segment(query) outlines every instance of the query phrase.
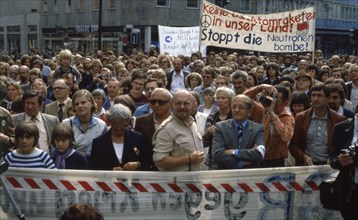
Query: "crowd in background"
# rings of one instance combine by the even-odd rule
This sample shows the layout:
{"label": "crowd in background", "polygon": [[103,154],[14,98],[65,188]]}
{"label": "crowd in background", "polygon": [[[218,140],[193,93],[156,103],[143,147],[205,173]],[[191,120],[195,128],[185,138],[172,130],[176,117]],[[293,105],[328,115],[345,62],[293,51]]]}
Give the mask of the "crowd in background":
{"label": "crowd in background", "polygon": [[265,152],[256,167],[275,167],[301,165],[327,164],[334,149],[332,142],[334,125],[347,118],[355,117],[358,95],[358,58],[354,55],[325,57],[319,49],[313,53],[297,54],[273,54],[266,56],[248,55],[223,51],[219,53],[210,52],[204,57],[199,53],[192,53],[190,57],[184,56],[173,57],[169,54],[158,54],[155,48],[151,47],[149,53],[133,50],[131,54],[116,54],[112,51],[98,51],[93,55],[84,54],[63,50],[53,57],[44,56],[40,54],[23,55],[19,60],[2,54],[0,64],[1,106],[0,116],[2,121],[0,137],[3,154],[13,166],[24,166],[24,162],[30,153],[41,159],[34,167],[81,169],[118,170],[157,170],[153,156],[157,140],[153,140],[154,134],[173,113],[173,95],[182,90],[189,91],[192,96],[189,112],[194,120],[202,141],[205,160],[198,169],[231,169],[236,167],[214,167],[215,159],[212,146],[215,141],[216,124],[232,118],[232,99],[238,95],[245,95],[251,99],[253,105],[248,115],[249,120],[264,126],[263,132]]}

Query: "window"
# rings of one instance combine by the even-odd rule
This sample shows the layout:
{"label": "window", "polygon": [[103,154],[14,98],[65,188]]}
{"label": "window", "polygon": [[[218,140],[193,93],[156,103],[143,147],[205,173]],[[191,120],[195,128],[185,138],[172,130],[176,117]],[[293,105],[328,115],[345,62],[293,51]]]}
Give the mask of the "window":
{"label": "window", "polygon": [[44,1],[46,2],[43,2],[43,14],[46,15],[48,14],[48,2]]}
{"label": "window", "polygon": [[93,10],[99,10],[99,0],[93,0]]}
{"label": "window", "polygon": [[110,10],[115,9],[115,0],[108,0],[108,9]]}
{"label": "window", "polygon": [[20,26],[7,26],[7,32],[20,32]]}
{"label": "window", "polygon": [[31,32],[37,32],[37,25],[28,25],[28,31]]}
{"label": "window", "polygon": [[67,13],[71,13],[71,5],[72,1],[71,3],[72,0],[66,0],[65,11]]}
{"label": "window", "polygon": [[78,3],[78,11],[79,11],[83,12],[85,8],[85,2],[84,1],[86,0],[79,0]]}
{"label": "window", "polygon": [[187,8],[199,8],[199,0],[187,0]]}
{"label": "window", "polygon": [[155,6],[160,7],[169,7],[170,5],[170,0],[157,0],[157,5]]}
{"label": "window", "polygon": [[240,5],[239,10],[245,12],[250,12],[251,10],[251,0],[240,0],[239,4],[240,2]]}
{"label": "window", "polygon": [[3,32],[4,31],[4,27],[2,25],[0,28],[0,32]]}
{"label": "window", "polygon": [[53,11],[56,15],[57,14],[59,13],[58,6],[58,0],[54,0]]}

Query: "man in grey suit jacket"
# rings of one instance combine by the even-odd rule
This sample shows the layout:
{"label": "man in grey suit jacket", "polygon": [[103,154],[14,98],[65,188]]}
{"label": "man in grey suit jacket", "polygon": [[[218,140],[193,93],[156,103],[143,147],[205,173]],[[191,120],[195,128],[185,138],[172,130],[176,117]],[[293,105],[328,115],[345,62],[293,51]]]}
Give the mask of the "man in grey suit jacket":
{"label": "man in grey suit jacket", "polygon": [[[60,122],[69,117],[67,113],[67,110],[69,105],[72,101],[69,97],[70,91],[70,87],[64,79],[57,79],[54,83],[53,87],[54,95],[56,99],[56,101],[47,105],[46,104],[45,111],[43,111],[47,114],[52,115],[58,118]],[[63,111],[60,111],[60,107],[61,109]]]}
{"label": "man in grey suit jacket", "polygon": [[248,120],[253,104],[251,99],[245,95],[238,95],[232,99],[231,106],[233,118],[216,124],[216,128],[213,139],[212,148],[213,163],[210,165],[210,169],[232,169],[249,168],[260,167],[260,162],[262,162],[265,154],[264,139],[264,129],[262,125]]}
{"label": "man in grey suit jacket", "polygon": [[43,99],[41,94],[36,91],[30,90],[23,95],[23,101],[25,109],[25,112],[23,113],[16,114],[12,116],[13,122],[15,128],[20,122],[25,121],[30,121],[34,122],[39,129],[40,132],[39,143],[38,145],[40,149],[47,151],[45,152],[50,152],[49,146],[50,146],[52,131],[55,126],[59,123],[57,117],[51,115],[40,113],[41,108]]}

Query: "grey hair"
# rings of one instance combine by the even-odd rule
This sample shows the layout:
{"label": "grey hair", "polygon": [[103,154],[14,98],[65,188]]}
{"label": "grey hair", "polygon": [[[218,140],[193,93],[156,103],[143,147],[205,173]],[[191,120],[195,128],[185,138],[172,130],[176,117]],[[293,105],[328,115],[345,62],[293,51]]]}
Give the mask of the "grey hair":
{"label": "grey hair", "polygon": [[131,119],[132,115],[132,114],[129,108],[126,106],[122,104],[116,104],[110,108],[106,113],[106,119],[110,122],[115,121],[113,120],[128,121]]}
{"label": "grey hair", "polygon": [[230,89],[226,87],[220,87],[216,89],[214,97],[215,97],[216,100],[216,98],[218,93],[220,92],[224,92],[227,96],[229,98],[230,104],[232,100],[235,95],[233,91]]}
{"label": "grey hair", "polygon": [[107,98],[107,97],[105,93],[102,89],[96,89],[91,93],[93,97],[97,97],[97,96],[102,98],[105,103]]}
{"label": "grey hair", "polygon": [[154,93],[161,92],[165,93],[170,101],[172,101],[173,96],[171,92],[169,90],[162,88],[155,88],[152,93],[153,96]]}
{"label": "grey hair", "polygon": [[233,72],[230,77],[230,78],[232,82],[234,78],[235,79],[242,78],[244,82],[245,83],[246,83],[248,79],[248,74],[244,71],[238,70],[234,72]]}

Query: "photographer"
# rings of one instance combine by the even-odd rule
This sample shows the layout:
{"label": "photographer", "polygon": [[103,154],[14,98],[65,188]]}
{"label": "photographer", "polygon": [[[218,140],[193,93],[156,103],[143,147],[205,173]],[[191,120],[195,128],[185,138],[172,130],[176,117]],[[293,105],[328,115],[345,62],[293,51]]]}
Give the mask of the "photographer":
{"label": "photographer", "polygon": [[337,124],[334,128],[332,145],[336,148],[335,149],[330,158],[330,164],[332,168],[340,170],[340,173],[336,180],[337,181],[342,181],[340,185],[340,194],[341,196],[338,201],[341,207],[341,214],[344,219],[358,219],[358,213],[356,209],[358,202],[358,154],[357,156],[358,151],[357,140],[358,134],[357,130],[358,126],[358,115],[355,115],[355,118],[349,119]]}
{"label": "photographer", "polygon": [[293,135],[295,122],[293,116],[285,108],[289,101],[289,93],[288,89],[283,86],[279,85],[274,86],[266,84],[262,84],[246,91],[244,94],[248,96],[253,100],[260,92],[261,94],[259,101],[265,109],[264,125],[265,133],[265,146],[266,150],[265,157],[263,162],[262,167],[284,167],[284,159],[288,157],[288,144],[291,139]]}

